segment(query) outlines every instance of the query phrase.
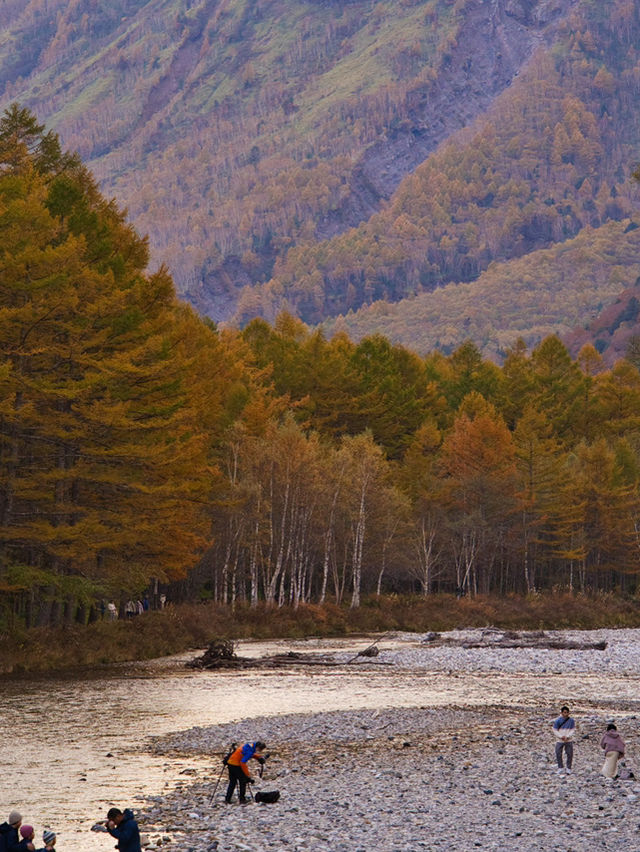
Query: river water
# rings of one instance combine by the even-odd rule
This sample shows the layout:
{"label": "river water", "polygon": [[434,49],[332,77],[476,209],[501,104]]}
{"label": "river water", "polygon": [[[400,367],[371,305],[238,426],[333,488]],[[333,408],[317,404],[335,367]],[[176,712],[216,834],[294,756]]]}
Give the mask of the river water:
{"label": "river water", "polygon": [[[558,696],[572,695],[572,706],[608,706],[612,697],[633,702],[638,696],[638,678],[587,675],[419,672],[386,667],[224,672],[193,671],[183,664],[193,653],[144,663],[123,665],[77,674],[0,681],[0,822],[16,807],[23,813],[25,822],[35,825],[38,841],[45,825],[60,833],[56,848],[62,852],[87,852],[113,849],[113,841],[108,835],[89,831],[111,805],[138,807],[147,796],[157,794],[185,779],[184,769],[209,770],[216,779],[220,759],[167,757],[150,754],[145,747],[149,737],[187,728],[287,713],[366,708],[500,705],[524,707],[555,706]],[[245,656],[282,652],[294,643],[245,643],[238,643],[238,654]],[[371,640],[351,641],[330,640],[314,643],[313,651],[355,651],[364,648]],[[260,737],[248,722],[246,738]]]}

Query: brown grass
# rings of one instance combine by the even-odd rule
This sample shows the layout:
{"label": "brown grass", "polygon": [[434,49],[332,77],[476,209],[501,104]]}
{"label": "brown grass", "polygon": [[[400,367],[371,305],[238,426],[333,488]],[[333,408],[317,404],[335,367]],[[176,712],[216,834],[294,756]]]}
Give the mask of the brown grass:
{"label": "brown grass", "polygon": [[301,606],[296,609],[239,606],[235,611],[209,603],[174,605],[161,612],[147,613],[130,621],[99,622],[86,626],[75,625],[67,628],[27,630],[0,637],[0,673],[17,673],[101,665],[115,662],[154,658],[189,649],[201,648],[214,638],[239,639],[301,638],[310,635],[326,637],[394,630],[423,632],[448,630],[453,628],[493,626],[514,629],[537,629],[627,627],[640,627],[640,601],[607,595],[590,596],[558,593],[529,596],[458,598],[449,595],[404,597],[394,596],[368,599],[356,610],[334,604]]}

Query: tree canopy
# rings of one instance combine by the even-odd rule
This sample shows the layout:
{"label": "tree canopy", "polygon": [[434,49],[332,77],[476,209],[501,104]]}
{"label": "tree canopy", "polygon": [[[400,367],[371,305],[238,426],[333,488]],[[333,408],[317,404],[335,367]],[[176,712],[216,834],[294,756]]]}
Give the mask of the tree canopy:
{"label": "tree canopy", "polygon": [[85,618],[99,599],[127,599],[160,582],[176,596],[210,597],[221,603],[282,606],[331,600],[357,607],[370,595],[392,591],[480,593],[532,592],[543,588],[637,591],[640,568],[640,373],[630,359],[607,368],[594,346],[585,346],[575,360],[558,337],[549,335],[531,349],[520,339],[508,350],[502,367],[484,358],[476,344],[466,340],[448,355],[436,350],[423,357],[377,333],[356,343],[342,332],[330,337],[283,312],[272,325],[258,318],[241,330],[220,330],[177,299],[167,270],[148,271],[148,248],[114,201],[105,199],[78,156],[66,154],[29,112],[14,104],[0,121],[0,599],[0,619],[33,625]]}

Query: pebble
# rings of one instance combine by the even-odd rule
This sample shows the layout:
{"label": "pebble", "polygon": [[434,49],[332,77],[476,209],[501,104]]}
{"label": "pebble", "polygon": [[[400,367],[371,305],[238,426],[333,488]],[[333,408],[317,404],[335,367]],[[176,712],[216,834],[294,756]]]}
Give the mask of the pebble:
{"label": "pebble", "polygon": [[[260,736],[273,752],[254,791],[280,789],[279,803],[224,806],[225,777],[210,800],[220,772],[220,757],[213,758],[210,778],[192,779],[165,794],[151,797],[140,817],[141,828],[152,837],[171,837],[173,848],[198,852],[360,852],[399,852],[493,850],[586,852],[639,848],[637,799],[640,791],[639,780],[606,782],[599,772],[603,759],[598,739],[613,716],[627,745],[627,764],[640,776],[636,757],[640,740],[640,719],[631,714],[630,699],[617,703],[614,689],[609,700],[575,714],[579,736],[575,743],[574,775],[557,775],[549,706],[402,707],[383,710],[351,710],[260,718],[179,732],[151,740],[149,747],[157,754],[172,752],[222,754],[229,742]],[[553,651],[552,666],[548,652],[538,649],[432,647],[420,637],[406,634],[410,647],[381,652],[369,665],[385,663],[407,670],[502,672],[542,675],[546,671],[640,677],[640,630],[601,630],[597,631],[557,631],[559,637],[607,640],[607,651]],[[479,631],[454,631],[456,638],[473,641]]]}

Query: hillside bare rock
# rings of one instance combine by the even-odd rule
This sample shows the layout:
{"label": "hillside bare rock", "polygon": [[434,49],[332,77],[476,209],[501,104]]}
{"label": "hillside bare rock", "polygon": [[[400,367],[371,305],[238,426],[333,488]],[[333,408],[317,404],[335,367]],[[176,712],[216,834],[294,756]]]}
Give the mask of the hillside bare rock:
{"label": "hillside bare rock", "polygon": [[556,33],[556,27],[577,4],[577,0],[557,0],[553,2],[537,2],[533,0],[493,0],[473,3],[455,44],[443,58],[436,81],[432,84],[415,85],[408,94],[404,111],[407,118],[386,129],[384,136],[366,150],[353,171],[350,194],[339,207],[319,222],[316,232],[318,238],[325,239],[359,224],[379,209],[381,201],[389,199],[400,183],[444,141],[457,132],[471,125],[512,82],[529,60],[535,48],[552,41]]}

